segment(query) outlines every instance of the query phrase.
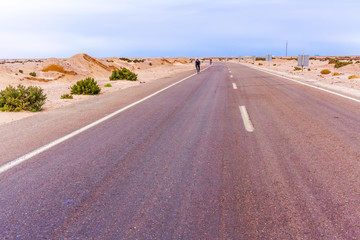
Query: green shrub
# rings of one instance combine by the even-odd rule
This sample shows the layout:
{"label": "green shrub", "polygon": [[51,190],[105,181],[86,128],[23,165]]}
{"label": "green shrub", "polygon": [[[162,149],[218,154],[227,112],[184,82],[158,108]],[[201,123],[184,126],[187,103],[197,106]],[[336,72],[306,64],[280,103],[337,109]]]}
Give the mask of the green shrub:
{"label": "green shrub", "polygon": [[332,72],[328,69],[325,69],[321,71],[321,75],[322,74],[326,75],[331,73]]}
{"label": "green shrub", "polygon": [[74,85],[72,86],[71,90],[71,94],[84,95],[94,95],[98,94],[101,90],[96,81],[92,78],[87,78],[84,80],[79,81]]}
{"label": "green shrub", "polygon": [[61,99],[73,99],[73,96],[70,94],[63,94],[61,97]]}
{"label": "green shrub", "polygon": [[4,90],[0,91],[0,111],[17,112],[22,110],[36,112],[42,110],[42,106],[46,100],[46,94],[43,93],[43,89],[39,87],[30,86],[26,88],[26,87],[22,85],[18,85],[16,89],[14,86],[9,86]]}
{"label": "green shrub", "polygon": [[294,67],[294,71],[298,71],[302,69],[303,68],[298,67]]}
{"label": "green shrub", "polygon": [[136,59],[132,61],[135,63],[142,63],[146,61],[144,59],[140,60]]}
{"label": "green shrub", "polygon": [[128,58],[124,58],[122,57],[118,59],[121,59],[119,60],[125,61],[130,63],[131,62],[133,61]]}
{"label": "green shrub", "polygon": [[36,73],[34,72],[30,72],[29,75],[35,77],[36,77]]}
{"label": "green shrub", "polygon": [[108,83],[103,86],[105,87],[111,87],[113,86],[109,83]]}
{"label": "green shrub", "polygon": [[22,71],[20,68],[19,73],[23,73],[23,69]]}
{"label": "green shrub", "polygon": [[338,61],[336,62],[334,67],[337,68],[339,68],[353,63],[351,61],[349,62],[342,62]]}
{"label": "green shrub", "polygon": [[125,80],[136,81],[137,79],[137,74],[136,74],[132,72],[126,68],[122,68],[121,70],[114,70],[109,78],[111,80]]}
{"label": "green shrub", "polygon": [[154,65],[150,62],[149,65],[150,66]]}

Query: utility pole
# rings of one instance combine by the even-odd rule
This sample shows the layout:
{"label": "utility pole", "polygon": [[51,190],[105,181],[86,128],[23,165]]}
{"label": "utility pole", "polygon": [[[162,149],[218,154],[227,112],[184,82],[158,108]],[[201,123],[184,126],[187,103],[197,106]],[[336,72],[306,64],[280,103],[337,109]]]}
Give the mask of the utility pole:
{"label": "utility pole", "polygon": [[286,58],[288,55],[288,41],[286,41]]}

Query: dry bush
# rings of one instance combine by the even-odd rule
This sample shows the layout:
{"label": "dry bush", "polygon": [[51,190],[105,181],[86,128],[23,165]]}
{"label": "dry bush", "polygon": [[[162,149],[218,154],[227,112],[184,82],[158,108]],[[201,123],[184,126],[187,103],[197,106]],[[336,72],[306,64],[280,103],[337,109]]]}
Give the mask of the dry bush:
{"label": "dry bush", "polygon": [[349,79],[355,79],[360,78],[360,76],[354,75],[352,75],[347,78]]}
{"label": "dry bush", "polygon": [[261,66],[264,64],[260,63],[257,65]]}
{"label": "dry bush", "polygon": [[326,75],[331,73],[332,72],[328,69],[325,69],[321,71],[321,75],[322,74]]}
{"label": "dry bush", "polygon": [[336,72],[332,75],[335,76],[339,76],[341,74],[337,72]]}

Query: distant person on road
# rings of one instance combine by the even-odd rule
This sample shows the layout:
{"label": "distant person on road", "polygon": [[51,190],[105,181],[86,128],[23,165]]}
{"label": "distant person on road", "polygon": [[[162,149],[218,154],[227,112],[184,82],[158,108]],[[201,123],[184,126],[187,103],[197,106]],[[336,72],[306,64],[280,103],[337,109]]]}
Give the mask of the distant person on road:
{"label": "distant person on road", "polygon": [[212,59],[210,59],[210,66],[212,63]]}
{"label": "distant person on road", "polygon": [[200,60],[198,59],[196,59],[195,64],[198,74],[200,71]]}

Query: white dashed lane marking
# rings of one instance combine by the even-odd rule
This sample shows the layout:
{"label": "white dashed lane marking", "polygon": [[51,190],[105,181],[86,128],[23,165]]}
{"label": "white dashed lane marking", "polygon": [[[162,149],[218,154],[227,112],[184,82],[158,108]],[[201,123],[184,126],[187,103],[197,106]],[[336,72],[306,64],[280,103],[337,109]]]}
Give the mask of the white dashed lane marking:
{"label": "white dashed lane marking", "polygon": [[254,128],[247,111],[245,106],[239,106],[240,111],[243,121],[245,128],[248,132],[253,132],[254,130]]}

